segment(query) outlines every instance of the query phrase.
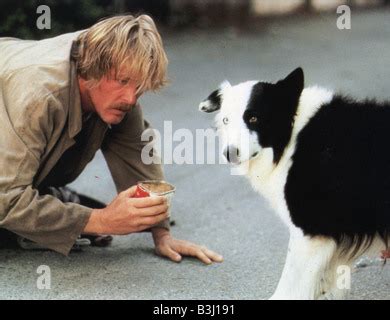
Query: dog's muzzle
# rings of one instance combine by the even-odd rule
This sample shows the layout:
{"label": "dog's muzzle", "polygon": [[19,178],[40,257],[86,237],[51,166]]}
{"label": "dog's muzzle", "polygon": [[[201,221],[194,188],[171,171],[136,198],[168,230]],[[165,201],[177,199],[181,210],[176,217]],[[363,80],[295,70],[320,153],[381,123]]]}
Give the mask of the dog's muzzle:
{"label": "dog's muzzle", "polygon": [[239,164],[240,162],[240,153],[239,149],[233,146],[229,145],[224,149],[223,153],[228,162],[235,164]]}

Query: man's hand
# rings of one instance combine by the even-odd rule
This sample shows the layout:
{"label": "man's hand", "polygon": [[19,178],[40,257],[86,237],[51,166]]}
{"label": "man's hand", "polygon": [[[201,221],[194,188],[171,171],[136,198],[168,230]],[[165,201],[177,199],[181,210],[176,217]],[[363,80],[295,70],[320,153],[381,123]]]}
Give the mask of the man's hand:
{"label": "man's hand", "polygon": [[176,262],[180,262],[182,259],[182,255],[188,256],[192,256],[197,258],[206,264],[210,264],[213,262],[222,262],[223,258],[222,256],[206,248],[206,247],[197,245],[187,241],[175,239],[171,236],[168,230],[161,228],[154,228],[152,229],[155,246],[155,250],[158,255],[166,257]]}
{"label": "man's hand", "polygon": [[168,218],[168,206],[166,198],[162,197],[131,198],[134,194],[137,186],[134,186],[122,192],[104,209],[94,209],[86,226],[83,233],[94,234],[100,234],[123,235],[141,231],[150,228]]}

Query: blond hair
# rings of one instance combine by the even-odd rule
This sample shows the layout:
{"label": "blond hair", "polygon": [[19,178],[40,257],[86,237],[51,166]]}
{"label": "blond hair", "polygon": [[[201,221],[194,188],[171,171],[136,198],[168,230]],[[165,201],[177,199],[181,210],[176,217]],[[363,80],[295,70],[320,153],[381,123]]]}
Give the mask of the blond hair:
{"label": "blond hair", "polygon": [[118,78],[120,70],[125,70],[126,74],[122,76],[139,82],[138,92],[141,93],[150,90],[154,91],[159,89],[166,84],[167,80],[166,76],[168,60],[164,50],[161,37],[158,32],[154,22],[148,15],[141,15],[136,17],[131,15],[122,15],[108,18],[97,23],[79,35],[77,40],[78,46],[75,56],[77,63],[78,74],[84,79],[96,84],[101,80],[103,76],[112,77],[112,71],[114,71],[113,77]]}

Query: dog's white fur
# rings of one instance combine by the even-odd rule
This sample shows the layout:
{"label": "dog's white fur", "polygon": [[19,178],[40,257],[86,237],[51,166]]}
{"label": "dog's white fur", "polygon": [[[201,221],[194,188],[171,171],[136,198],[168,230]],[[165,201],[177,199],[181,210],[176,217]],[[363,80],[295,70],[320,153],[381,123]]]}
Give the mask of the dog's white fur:
{"label": "dog's white fur", "polygon": [[[249,150],[240,155],[240,166],[247,171],[247,175],[254,189],[264,196],[289,229],[290,237],[287,256],[283,272],[276,290],[271,299],[343,299],[348,292],[348,288],[337,287],[338,267],[342,265],[350,268],[353,262],[361,253],[354,255],[353,260],[347,255],[341,253],[334,240],[324,237],[313,237],[305,236],[301,230],[292,223],[286,202],[284,192],[287,176],[292,163],[291,158],[294,152],[297,135],[323,104],[330,102],[333,96],[332,92],[319,87],[313,87],[304,89],[301,95],[293,127],[292,137],[279,162],[275,165],[273,161],[273,148],[261,148],[257,140],[257,136],[250,133],[241,116],[245,110],[237,110],[237,108],[245,108],[250,97],[252,87],[255,81],[249,81],[236,86],[225,83],[221,86],[222,95],[221,108],[216,117],[216,123],[223,146],[234,145],[241,149],[246,147],[240,143],[243,132],[247,135]],[[373,254],[377,254],[384,246],[380,239],[375,239],[370,248]],[[203,102],[200,106],[201,111],[208,106]],[[255,153],[259,153],[256,157],[251,157]]]}

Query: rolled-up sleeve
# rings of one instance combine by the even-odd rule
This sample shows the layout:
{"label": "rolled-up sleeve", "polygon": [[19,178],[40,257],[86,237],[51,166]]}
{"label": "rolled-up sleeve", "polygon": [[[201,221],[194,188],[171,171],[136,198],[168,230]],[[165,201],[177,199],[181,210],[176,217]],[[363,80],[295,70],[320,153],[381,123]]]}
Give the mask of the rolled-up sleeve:
{"label": "rolled-up sleeve", "polygon": [[[151,142],[147,141],[142,141],[141,136],[144,131],[151,128],[149,123],[144,119],[141,107],[137,104],[132,109],[118,125],[114,125],[108,132],[102,145],[102,151],[116,186],[117,192],[125,190],[140,181],[145,180],[164,180],[164,176],[160,159],[156,153],[152,154],[153,159],[152,163],[147,164],[143,161],[141,156],[143,148]],[[169,221],[168,219],[156,226],[169,229]]]}

